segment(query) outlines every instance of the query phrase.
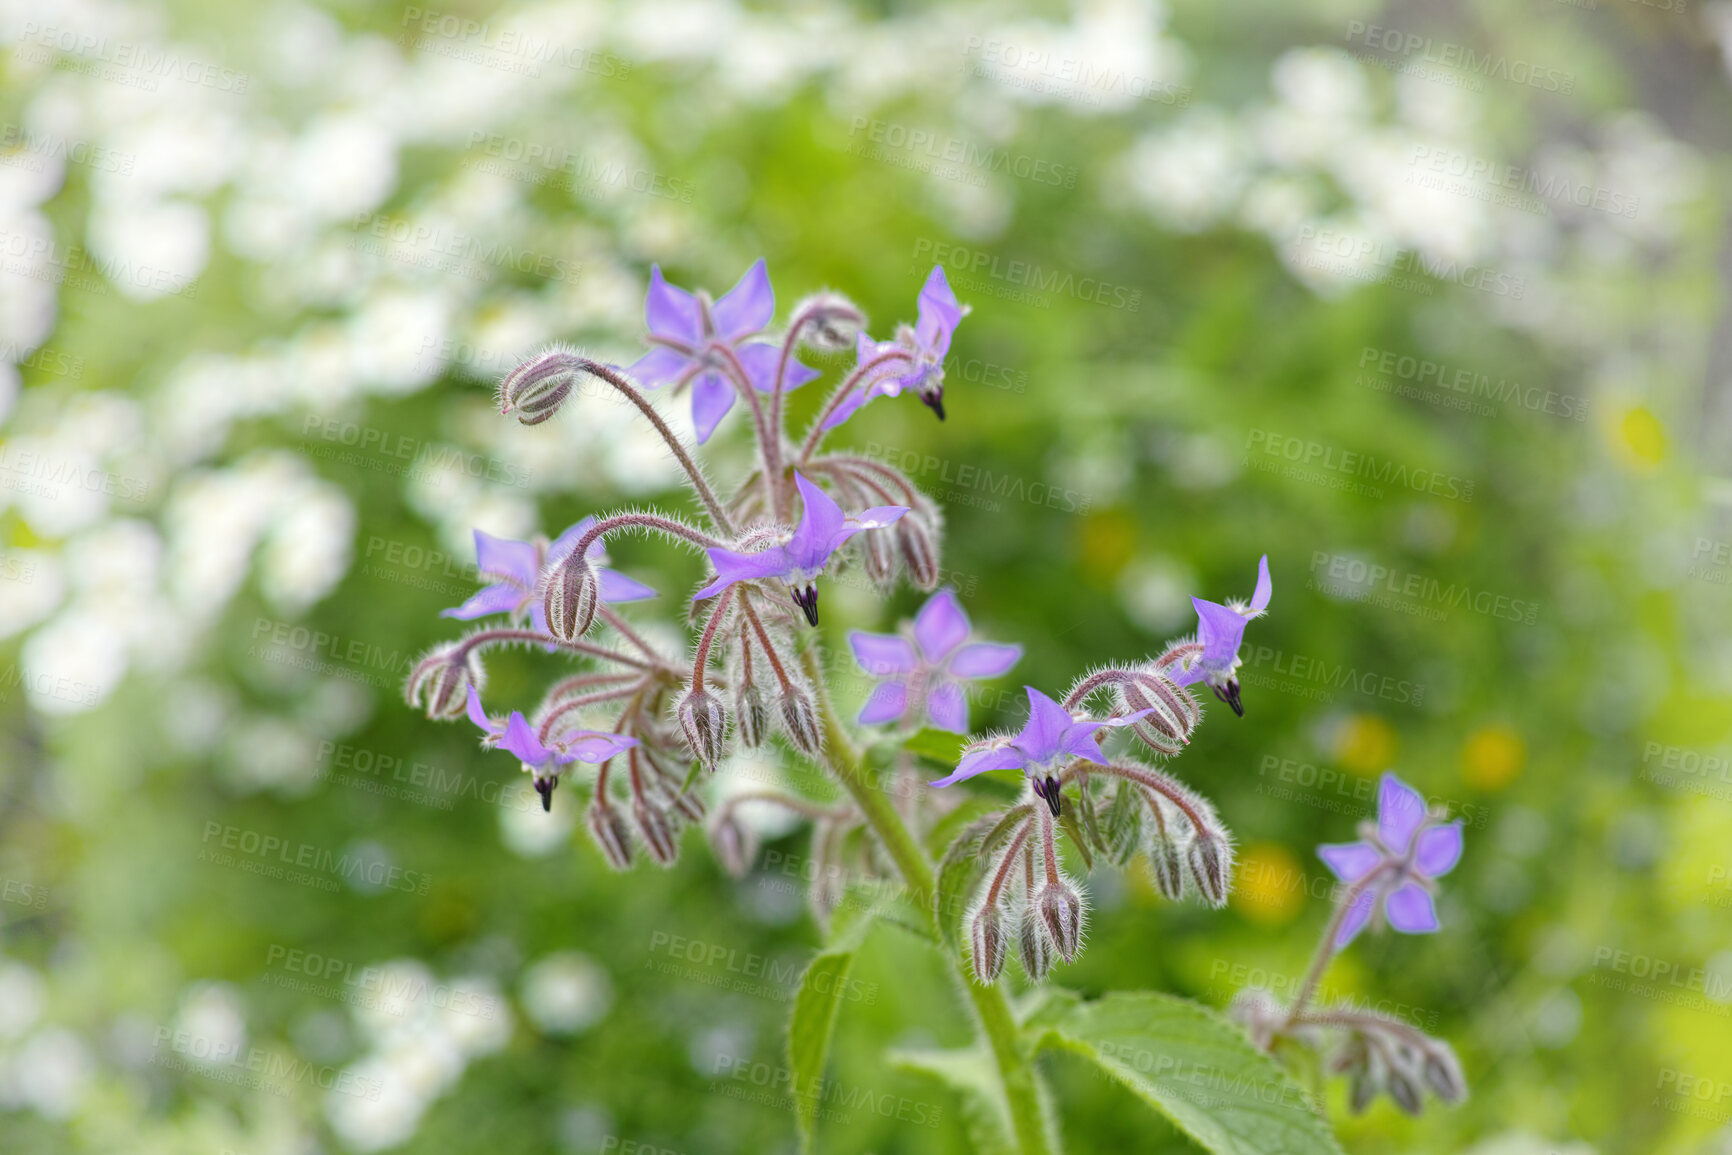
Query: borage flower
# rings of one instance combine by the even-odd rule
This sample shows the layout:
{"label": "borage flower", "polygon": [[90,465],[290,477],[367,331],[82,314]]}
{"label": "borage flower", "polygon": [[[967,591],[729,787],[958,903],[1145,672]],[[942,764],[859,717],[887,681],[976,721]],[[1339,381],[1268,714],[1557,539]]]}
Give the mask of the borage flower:
{"label": "borage flower", "polygon": [[1240,685],[1235,674],[1240,664],[1239,653],[1247,623],[1262,615],[1270,601],[1273,588],[1265,555],[1260,559],[1258,581],[1249,604],[1235,600],[1223,605],[1193,596],[1192,601],[1198,616],[1197,642],[1202,648],[1184,667],[1166,671],[1176,684],[1186,686],[1202,681],[1239,716],[1243,716]]}
{"label": "borage flower", "polygon": [[468,692],[467,715],[485,734],[483,745],[506,750],[519,758],[525,771],[533,775],[535,788],[542,798],[544,810],[550,810],[552,792],[556,788],[562,767],[576,761],[593,764],[604,762],[640,743],[637,738],[610,732],[587,730],[566,730],[544,745],[520,711],[513,711],[504,723],[488,718],[476,691],[471,685]]}
{"label": "borage flower", "polygon": [[915,390],[941,421],[944,417],[943,396],[943,366],[955,328],[970,309],[958,303],[941,266],[934,267],[920,293],[916,326],[900,325],[894,342],[875,342],[863,330],[857,335],[857,373],[887,353],[898,352],[906,355],[890,360],[837,406],[821,426],[827,430],[845,421],[864,404],[878,396],[898,396],[904,388]]}
{"label": "borage flower", "polygon": [[1334,943],[1337,951],[1349,944],[1375,913],[1402,934],[1432,933],[1440,928],[1433,903],[1434,879],[1451,871],[1463,852],[1462,821],[1441,824],[1428,810],[1423,796],[1389,772],[1381,780],[1377,823],[1361,824],[1362,841],[1344,844],[1319,845],[1318,855],[1341,881],[1362,889],[1342,918]]}
{"label": "borage flower", "polygon": [[1063,763],[1078,758],[1099,765],[1107,762],[1093,735],[1101,729],[1129,725],[1150,712],[1146,709],[1130,715],[1103,720],[1075,717],[1067,709],[1031,686],[1025,686],[1030,708],[1029,717],[1022,731],[1012,738],[999,740],[965,755],[951,774],[929,784],[941,788],[991,770],[1022,769],[1037,795],[1043,798],[1055,817],[1060,811],[1057,773]]}
{"label": "borage flower", "polygon": [[936,727],[960,734],[968,731],[968,706],[959,680],[997,677],[1009,671],[1022,656],[1022,646],[984,642],[967,643],[972,627],[953,590],[946,588],[929,599],[913,619],[912,638],[853,631],[848,640],[860,668],[880,680],[857,718],[861,724],[873,725],[909,720],[917,724],[924,716]]}
{"label": "borage flower", "polygon": [[[666,283],[658,266],[653,266],[645,309],[652,349],[626,371],[648,389],[671,382],[677,387],[691,384],[693,421],[699,443],[705,442],[735,402],[735,385],[729,377],[730,361],[736,361],[753,387],[763,392],[774,392],[780,356],[779,345],[744,340],[766,328],[774,315],[774,295],[763,258],[758,259],[729,292],[713,303],[702,291],[695,294]],[[790,357],[783,387],[789,391],[816,378],[820,373]]]}
{"label": "borage flower", "polygon": [[824,491],[796,471],[795,482],[804,504],[802,518],[788,542],[754,553],[741,553],[717,547],[706,551],[719,576],[695,595],[693,601],[710,597],[741,581],[775,578],[784,579],[811,626],[818,624],[817,591],[814,582],[837,549],[858,533],[891,525],[909,511],[905,506],[874,506],[854,515],[846,515]]}
{"label": "borage flower", "polygon": [[[538,595],[542,572],[564,560],[596,520],[588,516],[561,533],[551,544],[541,537],[529,542],[494,537],[480,530],[474,531],[478,572],[499,580],[484,587],[460,606],[442,611],[441,616],[466,620],[502,613],[518,620],[527,607],[531,623],[538,632],[547,633],[542,600]],[[603,543],[598,539],[586,552],[586,558],[598,568],[601,601],[612,603],[624,603],[657,597],[657,591],[621,573],[605,568],[607,559]]]}

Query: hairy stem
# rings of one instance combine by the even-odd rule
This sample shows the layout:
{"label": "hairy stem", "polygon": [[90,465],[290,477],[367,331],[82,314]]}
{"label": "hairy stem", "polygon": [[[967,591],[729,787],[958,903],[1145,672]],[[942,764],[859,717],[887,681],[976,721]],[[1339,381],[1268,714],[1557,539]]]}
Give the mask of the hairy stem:
{"label": "hairy stem", "polygon": [[[853,743],[830,700],[815,646],[803,655],[812,679],[826,737],[825,756],[834,772],[896,864],[919,910],[930,912],[935,884],[934,869],[922,846],[902,820],[888,798],[868,778]],[[1019,1038],[1012,1010],[1001,984],[982,986],[963,973],[961,959],[946,954],[958,985],[967,991],[998,1071],[1020,1155],[1052,1155],[1036,1085],[1032,1058]]]}
{"label": "hairy stem", "polygon": [[679,439],[638,388],[616,370],[586,358],[580,358],[581,369],[612,386],[630,400],[650,422],[661,436],[686,473],[689,481],[718,528],[731,536],[734,532],[734,528],[717,496]]}
{"label": "hairy stem", "polygon": [[823,424],[857,385],[861,384],[872,371],[884,365],[899,361],[905,362],[912,361],[912,354],[900,348],[883,351],[869,361],[857,367],[844,381],[832,395],[814,421],[802,447],[798,463],[802,466],[811,458],[826,432]]}
{"label": "hairy stem", "polygon": [[1283,1031],[1297,1023],[1317,989],[1329,963],[1336,956],[1335,939],[1347,915],[1359,898],[1385,871],[1386,867],[1379,867],[1354,884],[1343,894],[1322,934],[1316,951],[1295,998],[1288,1011]]}

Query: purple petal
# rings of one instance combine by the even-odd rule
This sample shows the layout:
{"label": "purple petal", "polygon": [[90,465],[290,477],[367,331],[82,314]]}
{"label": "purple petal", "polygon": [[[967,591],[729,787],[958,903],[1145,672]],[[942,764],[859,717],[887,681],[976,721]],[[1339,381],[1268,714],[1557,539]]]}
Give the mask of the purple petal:
{"label": "purple petal", "polygon": [[1318,847],[1318,854],[1337,878],[1346,883],[1354,883],[1363,878],[1382,861],[1382,855],[1373,847],[1364,841],[1344,844],[1325,844]]}
{"label": "purple petal", "polygon": [[497,583],[483,588],[459,606],[441,612],[442,617],[469,620],[493,614],[514,612],[529,596],[527,589],[508,583]]}
{"label": "purple petal", "polygon": [[598,572],[600,600],[606,603],[623,603],[658,597],[658,591],[620,572],[603,568]]}
{"label": "purple petal", "polygon": [[1365,925],[1371,915],[1376,897],[1375,889],[1371,889],[1360,894],[1346,914],[1336,935],[1335,949],[1339,950],[1347,946]]}
{"label": "purple petal", "polygon": [[819,569],[839,544],[838,539],[845,541],[848,535],[844,530],[846,518],[837,503],[815,484],[796,471],[795,481],[803,503],[803,513],[795,532],[786,547],[790,559],[800,568]]}
{"label": "purple petal", "polygon": [[896,522],[910,511],[910,507],[891,505],[867,508],[846,518],[847,526],[843,540],[862,530],[883,528]]}
{"label": "purple petal", "polygon": [[1230,664],[1240,648],[1246,623],[1245,619],[1232,609],[1194,596],[1192,600],[1199,619],[1198,639],[1204,647],[1203,660],[1211,664]]}
{"label": "purple petal", "polygon": [[1016,746],[1029,755],[1031,760],[1042,761],[1061,751],[1068,731],[1076,724],[1072,715],[1056,702],[1031,686],[1025,686],[1030,708],[1029,718],[1016,740]]}
{"label": "purple petal", "polygon": [[496,725],[487,716],[483,708],[476,688],[470,684],[467,693],[467,699],[466,712],[471,721],[489,735],[496,735],[498,731]]}
{"label": "purple petal", "polygon": [[956,300],[941,266],[935,266],[920,292],[916,339],[922,347],[932,351],[941,359],[948,350],[952,332],[965,313]]}
{"label": "purple petal", "polygon": [[906,639],[898,636],[874,634],[861,631],[852,631],[847,638],[859,665],[867,673],[877,677],[893,674],[908,674],[916,668],[916,656],[912,644]]}
{"label": "purple petal", "polygon": [[1386,899],[1385,910],[1389,923],[1395,930],[1410,934],[1432,933],[1440,928],[1431,896],[1424,888],[1416,883],[1408,882],[1396,890]]}
{"label": "purple petal", "polygon": [[989,678],[1001,676],[1013,668],[1022,656],[1023,651],[1021,645],[989,643],[982,642],[965,645],[959,649],[949,663],[948,670],[951,675],[960,678]]}
{"label": "purple petal", "polygon": [[737,582],[784,574],[791,568],[785,549],[775,547],[753,554],[743,554],[720,548],[711,548],[706,551],[718,574],[717,579],[693,596],[695,601],[711,596]]}
{"label": "purple petal", "polygon": [[734,402],[734,387],[719,374],[711,372],[699,375],[692,384],[692,414],[697,440],[701,444],[707,441],[721,420],[731,408]]}
{"label": "purple petal", "polygon": [[1061,752],[1097,764],[1104,764],[1106,759],[1093,735],[1099,729],[1109,723],[1090,721],[1075,724],[1066,732],[1061,744]]}
{"label": "purple petal", "polygon": [[1202,656],[1192,658],[1190,665],[1186,668],[1172,667],[1167,672],[1167,676],[1176,686],[1189,686],[1203,680],[1207,675]]}
{"label": "purple petal", "polygon": [[896,721],[902,718],[907,709],[907,689],[905,684],[898,680],[884,682],[876,686],[859,714],[857,721],[864,725],[875,725]]}
{"label": "purple petal", "polygon": [[609,732],[579,730],[560,735],[556,740],[566,751],[561,761],[575,760],[592,764],[604,762],[639,744],[638,738]]}
{"label": "purple petal", "polygon": [[968,710],[966,700],[959,686],[952,682],[938,682],[930,687],[927,695],[926,708],[927,716],[935,727],[955,733],[968,733]]}
{"label": "purple petal", "polygon": [[678,377],[692,365],[692,359],[678,351],[662,346],[656,346],[626,369],[626,375],[645,387],[653,389]]}
{"label": "purple petal", "polygon": [[701,338],[701,313],[695,295],[666,283],[658,265],[653,265],[650,284],[646,298],[646,318],[650,331],[658,336],[695,345]]}
{"label": "purple petal", "polygon": [[521,712],[513,711],[509,717],[498,745],[517,756],[522,761],[531,765],[537,765],[548,761],[552,755],[538,740],[535,730],[527,722]]}
{"label": "purple petal", "polygon": [[946,587],[929,598],[918,612],[914,622],[914,635],[928,661],[935,665],[939,664],[966,641],[970,630],[970,623],[953,590]]}
{"label": "purple petal", "polygon": [[724,340],[733,341],[745,335],[759,331],[768,325],[774,314],[774,295],[767,272],[766,261],[761,257],[747,271],[736,285],[715,304],[712,310],[712,318],[717,334]]}
{"label": "purple petal", "polygon": [[[544,563],[545,568],[556,565],[568,556],[582,537],[596,523],[593,515],[584,518],[569,527],[550,543]],[[590,546],[587,552],[588,559],[598,563],[605,558],[605,546],[602,538],[597,538]]]}
{"label": "purple petal", "polygon": [[1437,877],[1450,871],[1460,859],[1463,849],[1463,823],[1459,820],[1446,825],[1427,828],[1419,833],[1414,865],[1427,877]]}
{"label": "purple petal", "polygon": [[1260,560],[1258,581],[1252,598],[1248,607],[1254,612],[1260,612],[1266,608],[1270,601],[1272,590],[1272,584],[1268,567],[1267,555],[1263,555]]}
{"label": "purple petal", "polygon": [[[751,343],[738,346],[736,353],[754,387],[762,392],[774,392],[776,375],[781,359],[781,349],[779,345],[763,343]],[[819,377],[821,373],[790,356],[785,374],[784,391],[791,391]]]}
{"label": "purple petal", "polygon": [[954,772],[944,778],[928,783],[935,787],[944,787],[979,774],[996,770],[1023,768],[1026,764],[1023,754],[1014,747],[1006,746],[975,751],[963,757]]}
{"label": "purple petal", "polygon": [[538,555],[535,546],[528,542],[493,537],[481,530],[474,530],[478,570],[482,573],[515,582],[525,587],[534,587],[538,576]]}
{"label": "purple petal", "polygon": [[1378,832],[1386,846],[1395,853],[1402,854],[1408,850],[1416,831],[1425,817],[1426,804],[1423,796],[1392,773],[1385,773],[1380,783]]}

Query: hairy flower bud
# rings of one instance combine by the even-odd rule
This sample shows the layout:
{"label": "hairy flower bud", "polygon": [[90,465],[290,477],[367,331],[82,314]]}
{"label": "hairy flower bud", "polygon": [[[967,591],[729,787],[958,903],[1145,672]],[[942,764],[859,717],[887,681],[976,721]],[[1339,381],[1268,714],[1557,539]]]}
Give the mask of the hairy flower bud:
{"label": "hairy flower bud", "polygon": [[1007,958],[1007,944],[1001,915],[996,904],[986,904],[970,919],[971,964],[976,981],[983,985],[989,985],[995,982],[1002,970]]}
{"label": "hairy flower bud", "polygon": [[888,535],[880,533],[864,533],[855,538],[860,544],[865,572],[871,580],[882,585],[894,579],[898,566],[898,556]]}
{"label": "hairy flower bud", "polygon": [[1162,894],[1171,901],[1183,900],[1185,887],[1184,869],[1179,850],[1169,839],[1162,837],[1154,840],[1149,848],[1148,855],[1157,886]]}
{"label": "hairy flower bud", "polygon": [[599,579],[594,567],[581,552],[574,550],[548,572],[543,589],[543,608],[548,630],[556,637],[566,641],[578,640],[586,633],[595,617],[599,595]]}
{"label": "hairy flower bud", "polygon": [[808,754],[816,754],[822,749],[822,737],[815,705],[810,694],[797,685],[790,685],[779,698],[779,706],[783,728],[797,748]]}
{"label": "hairy flower bud", "polygon": [[832,292],[821,292],[797,304],[791,318],[791,327],[798,328],[804,345],[820,352],[843,352],[853,350],[857,333],[864,326],[866,318],[862,311],[845,298]]}
{"label": "hairy flower bud", "polygon": [[1169,755],[1180,753],[1200,718],[1198,706],[1188,690],[1178,686],[1157,671],[1138,671],[1137,681],[1117,686],[1117,697],[1127,713],[1149,712],[1133,725],[1133,730],[1143,742],[1159,753]]}
{"label": "hairy flower bud", "polygon": [[707,811],[703,801],[696,793],[689,791],[674,793],[670,791],[671,796],[668,803],[669,809],[689,821],[695,823],[701,823]]}
{"label": "hairy flower bud", "polygon": [[763,695],[756,685],[743,682],[735,693],[735,714],[738,736],[745,746],[754,748],[760,745],[766,736],[769,724],[768,712]]}
{"label": "hairy flower bud", "polygon": [[598,796],[586,812],[586,826],[609,866],[617,870],[624,870],[630,867],[633,855],[632,846],[628,829],[622,817],[606,800]]}
{"label": "hairy flower bud", "polygon": [[1051,968],[1053,960],[1052,946],[1040,916],[1030,907],[1024,911],[1019,925],[1019,955],[1024,970],[1031,981],[1043,981]]}
{"label": "hairy flower bud", "polygon": [[1448,1103],[1458,1102],[1464,1099],[1467,1093],[1466,1083],[1452,1049],[1443,1040],[1431,1039],[1423,1063],[1423,1078],[1439,1098]]}
{"label": "hairy flower bud", "polygon": [[678,858],[678,841],[672,826],[665,813],[639,798],[633,802],[632,816],[647,852],[656,863],[663,866],[671,866]]}
{"label": "hairy flower bud", "polygon": [[755,834],[730,812],[711,825],[708,832],[713,852],[725,871],[736,879],[743,878],[748,872],[756,855],[757,841]]}
{"label": "hairy flower bud", "polygon": [[918,588],[929,591],[937,588],[940,580],[940,564],[936,537],[923,518],[912,512],[896,522],[894,529],[897,544],[901,553],[911,582]]}
{"label": "hairy flower bud", "polygon": [[1083,935],[1085,912],[1081,896],[1069,883],[1061,879],[1047,884],[1040,892],[1038,899],[1041,918],[1054,947],[1067,962],[1074,960],[1080,948]]}
{"label": "hairy flower bud", "polygon": [[1215,908],[1224,907],[1231,884],[1231,850],[1223,838],[1213,832],[1201,832],[1192,841],[1187,849],[1187,858],[1190,874],[1203,898]]}
{"label": "hairy flower bud", "polygon": [[1411,1116],[1420,1115],[1422,1108],[1422,1101],[1419,1087],[1409,1073],[1397,1067],[1391,1067],[1387,1074],[1386,1083],[1389,1094],[1403,1112]]}
{"label": "hairy flower bud", "polygon": [[536,425],[552,417],[572,392],[584,359],[568,350],[553,348],[520,364],[503,378],[497,391],[501,414],[514,415],[525,425]]}
{"label": "hairy flower bud", "polygon": [[723,754],[726,725],[726,713],[719,699],[707,689],[695,689],[687,692],[677,706],[677,718],[686,742],[692,753],[706,768],[713,771]]}
{"label": "hairy flower bud", "polygon": [[453,718],[463,714],[466,706],[468,689],[473,686],[479,690],[484,680],[484,671],[474,650],[464,651],[461,643],[451,643],[431,649],[413,667],[405,683],[405,699],[414,708],[424,708],[429,719]]}

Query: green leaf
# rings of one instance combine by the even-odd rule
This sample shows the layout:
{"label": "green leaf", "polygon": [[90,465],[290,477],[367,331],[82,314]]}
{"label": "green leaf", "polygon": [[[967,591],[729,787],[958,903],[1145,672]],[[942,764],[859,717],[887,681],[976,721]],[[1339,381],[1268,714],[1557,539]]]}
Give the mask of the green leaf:
{"label": "green leaf", "polygon": [[878,915],[893,905],[898,895],[890,891],[865,910],[840,920],[829,945],[812,959],[802,977],[789,1024],[788,1051],[797,1126],[802,1151],[811,1151],[827,1053],[842,1002],[860,998],[858,991],[847,982],[854,957]]}
{"label": "green leaf", "polygon": [[962,1101],[960,1115],[973,1151],[978,1155],[1017,1155],[1013,1125],[993,1058],[983,1043],[970,1048],[938,1050],[932,1049],[892,1051],[887,1057],[892,1066],[933,1077],[957,1093]]}
{"label": "green leaf", "polygon": [[910,737],[903,743],[903,748],[911,754],[951,769],[955,767],[960,759],[962,750],[966,742],[966,736],[932,728],[925,728]]}
{"label": "green leaf", "polygon": [[1255,1048],[1237,1026],[1200,1004],[1157,992],[1122,992],[1077,1005],[1039,1035],[1038,1046],[1079,1054],[1119,1081],[1214,1155],[1342,1155],[1339,1145],[1307,1095],[1269,1057]]}

